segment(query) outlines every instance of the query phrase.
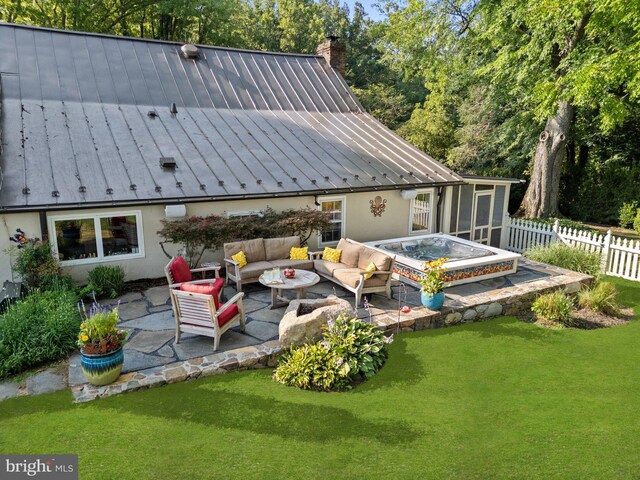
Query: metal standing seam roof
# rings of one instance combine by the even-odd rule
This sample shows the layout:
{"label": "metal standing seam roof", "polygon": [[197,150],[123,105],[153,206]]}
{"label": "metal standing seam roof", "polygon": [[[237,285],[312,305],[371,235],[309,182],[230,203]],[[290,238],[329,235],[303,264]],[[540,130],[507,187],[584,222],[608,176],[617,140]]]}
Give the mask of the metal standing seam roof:
{"label": "metal standing seam roof", "polygon": [[[340,75],[318,56],[261,52],[200,46],[198,59],[184,59],[177,43],[39,28],[0,23],[0,111],[1,159],[0,210],[12,210],[125,204],[136,204],[333,193],[463,183],[462,178],[404,140],[365,112]],[[160,166],[160,157],[174,157],[177,167],[170,171]],[[174,102],[178,113],[169,111]]]}

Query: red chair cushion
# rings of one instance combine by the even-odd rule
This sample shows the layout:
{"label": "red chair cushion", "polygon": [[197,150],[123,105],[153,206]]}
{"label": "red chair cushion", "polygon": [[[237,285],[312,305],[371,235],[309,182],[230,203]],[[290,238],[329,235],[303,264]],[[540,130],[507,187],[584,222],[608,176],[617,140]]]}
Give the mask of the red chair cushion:
{"label": "red chair cushion", "polygon": [[182,256],[177,256],[170,262],[169,269],[171,273],[174,283],[179,283],[188,282],[192,281],[192,274],[187,263]]}
{"label": "red chair cushion", "polygon": [[218,278],[213,282],[209,283],[197,284],[185,283],[180,286],[180,290],[193,293],[198,293],[203,294],[212,295],[214,299],[215,309],[219,308],[219,292],[223,287],[224,283],[224,279]]}
{"label": "red chair cushion", "polygon": [[222,312],[218,317],[218,321],[220,328],[227,323],[235,316],[239,313],[238,305],[234,304]]}

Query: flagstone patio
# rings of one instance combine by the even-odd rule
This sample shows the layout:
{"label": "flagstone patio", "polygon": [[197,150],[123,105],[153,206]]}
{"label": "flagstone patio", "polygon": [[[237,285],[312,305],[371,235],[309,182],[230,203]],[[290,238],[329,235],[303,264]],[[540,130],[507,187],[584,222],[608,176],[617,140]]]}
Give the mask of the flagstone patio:
{"label": "flagstone patio", "polygon": [[[167,286],[152,287],[141,293],[133,292],[102,304],[118,305],[121,321],[119,326],[129,332],[129,339],[125,347],[125,359],[123,374],[115,384],[104,387],[93,387],[87,383],[81,369],[79,352],[70,357],[67,377],[57,369],[52,368],[31,376],[23,386],[9,382],[0,384],[0,399],[18,395],[38,394],[70,386],[77,401],[83,401],[128,390],[243,368],[266,367],[280,350],[278,339],[278,327],[286,307],[270,310],[271,293],[269,289],[258,284],[245,285],[244,307],[247,315],[246,332],[242,334],[237,326],[224,334],[218,351],[213,352],[213,338],[184,334],[179,344],[174,344],[175,324]],[[368,310],[361,306],[357,311],[357,316],[370,321],[389,333],[418,330],[481,320],[502,314],[511,315],[529,314],[531,301],[540,293],[559,288],[571,293],[576,292],[582,283],[591,282],[591,277],[551,266],[522,259],[517,273],[505,276],[447,288],[445,305],[439,313],[421,307],[419,289],[397,282],[393,283],[391,300],[376,293],[368,297]],[[316,299],[333,295],[353,301],[353,294],[328,281],[322,281],[307,290],[307,298]],[[224,293],[228,299],[237,292],[232,286],[227,286]],[[399,313],[399,306],[408,305],[413,309],[410,313]]]}

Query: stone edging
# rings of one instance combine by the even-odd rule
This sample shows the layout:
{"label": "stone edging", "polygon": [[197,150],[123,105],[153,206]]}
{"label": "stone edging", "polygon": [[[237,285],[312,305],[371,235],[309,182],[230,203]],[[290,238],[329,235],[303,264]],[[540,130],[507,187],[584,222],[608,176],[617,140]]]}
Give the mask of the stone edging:
{"label": "stone edging", "polygon": [[88,384],[79,385],[71,389],[75,402],[80,403],[125,392],[147,388],[236,371],[272,367],[276,365],[277,359],[281,352],[281,348],[278,341],[274,340],[260,345],[246,347],[165,365],[128,373],[122,375],[112,384],[98,387]]}

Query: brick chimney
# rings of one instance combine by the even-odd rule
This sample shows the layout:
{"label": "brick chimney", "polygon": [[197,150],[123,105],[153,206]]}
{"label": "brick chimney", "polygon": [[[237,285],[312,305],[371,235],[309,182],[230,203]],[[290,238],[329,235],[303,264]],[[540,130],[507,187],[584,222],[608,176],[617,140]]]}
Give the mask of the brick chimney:
{"label": "brick chimney", "polygon": [[330,35],[326,37],[326,41],[321,44],[317,47],[317,54],[323,56],[331,68],[335,68],[344,78],[346,69],[346,50],[344,44],[340,42],[338,37]]}

